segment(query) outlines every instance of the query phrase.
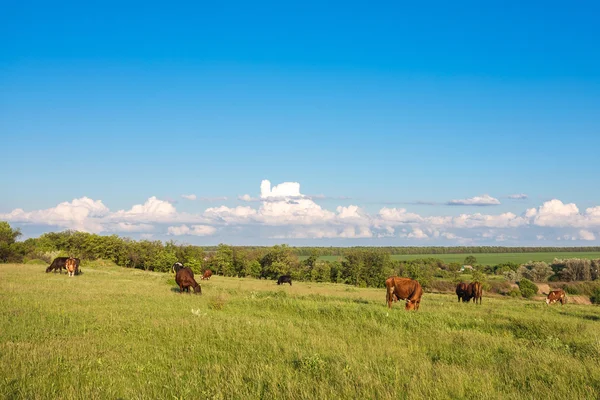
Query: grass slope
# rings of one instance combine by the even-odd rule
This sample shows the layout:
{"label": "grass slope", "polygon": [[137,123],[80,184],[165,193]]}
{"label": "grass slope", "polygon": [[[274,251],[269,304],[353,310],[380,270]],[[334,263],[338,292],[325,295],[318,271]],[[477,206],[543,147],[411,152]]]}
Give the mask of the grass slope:
{"label": "grass slope", "polygon": [[600,311],[597,307],[569,305],[548,307],[540,302],[484,297],[483,306],[456,303],[454,296],[425,294],[419,313],[406,313],[398,302],[392,310],[385,308],[383,289],[359,289],[342,285],[300,283],[280,287],[271,281],[216,277],[202,284],[203,296],[176,293],[171,275],[115,268],[84,269],[84,274],[73,278],[43,272],[43,267],[32,265],[0,265],[0,398],[52,399],[57,398],[210,398],[221,399],[244,398],[352,398],[457,398],[476,399],[521,398],[600,398]]}
{"label": "grass slope", "polygon": [[[535,253],[492,253],[470,254],[426,254],[404,255],[392,255],[391,258],[395,260],[410,260],[424,258],[437,258],[447,262],[458,262],[462,264],[467,256],[472,255],[476,258],[479,264],[490,265],[494,265],[506,262],[525,263],[529,261],[541,261],[550,262],[557,258],[561,259],[574,258],[600,259],[600,252],[537,252]],[[322,256],[318,259],[329,261],[343,260],[343,257],[331,255],[333,256]],[[301,260],[309,258],[307,256],[301,256]]]}

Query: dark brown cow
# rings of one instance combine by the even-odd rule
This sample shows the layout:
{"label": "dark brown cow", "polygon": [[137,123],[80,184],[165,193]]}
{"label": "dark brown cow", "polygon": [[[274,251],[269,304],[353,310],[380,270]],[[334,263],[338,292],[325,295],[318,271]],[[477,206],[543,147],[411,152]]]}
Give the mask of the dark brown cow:
{"label": "dark brown cow", "polygon": [[464,299],[466,298],[468,287],[467,283],[463,282],[461,282],[457,285],[456,290],[456,294],[458,297],[458,302],[465,301]]}
{"label": "dark brown cow", "polygon": [[212,275],[212,271],[209,269],[207,269],[204,273],[201,279],[204,280],[208,280],[210,279]]}
{"label": "dark brown cow", "polygon": [[546,300],[547,306],[556,302],[560,302],[562,306],[563,305],[567,303],[566,293],[562,289],[558,289],[550,292],[547,297]]}
{"label": "dark brown cow", "polygon": [[482,301],[482,285],[480,282],[474,281],[469,284],[467,288],[467,292],[469,297],[467,300],[468,303],[472,297],[474,302],[476,305],[478,300],[480,305]]}
{"label": "dark brown cow", "polygon": [[189,289],[192,287],[195,293],[201,294],[201,288],[199,284],[195,281],[193,272],[190,268],[186,267],[178,270],[175,278],[176,282],[180,288],[180,292],[181,294],[184,290],[190,293]]}
{"label": "dark brown cow", "polygon": [[405,310],[418,310],[423,292],[422,288],[418,281],[407,278],[395,277],[390,277],[385,281],[386,289],[386,300],[389,308],[392,308],[392,302],[398,299],[406,300]]}

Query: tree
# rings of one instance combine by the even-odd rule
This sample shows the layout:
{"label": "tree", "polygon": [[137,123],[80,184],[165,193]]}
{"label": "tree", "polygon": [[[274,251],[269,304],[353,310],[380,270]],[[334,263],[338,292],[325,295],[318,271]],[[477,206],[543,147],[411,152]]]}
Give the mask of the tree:
{"label": "tree", "polygon": [[538,288],[534,283],[529,280],[525,278],[523,278],[519,281],[518,285],[521,293],[523,297],[528,298],[532,297],[533,296],[538,293]]}
{"label": "tree", "polygon": [[470,255],[465,258],[464,263],[466,265],[470,265],[472,266],[476,264],[477,263],[477,259],[474,256]]}
{"label": "tree", "polygon": [[518,271],[523,277],[535,282],[541,282],[545,281],[554,274],[553,270],[547,263],[543,262],[531,262],[530,262],[519,267]]}
{"label": "tree", "polygon": [[22,261],[22,254],[20,254],[18,246],[16,243],[17,238],[21,236],[21,233],[19,229],[12,229],[9,223],[4,221],[0,221],[0,262],[18,262]]}

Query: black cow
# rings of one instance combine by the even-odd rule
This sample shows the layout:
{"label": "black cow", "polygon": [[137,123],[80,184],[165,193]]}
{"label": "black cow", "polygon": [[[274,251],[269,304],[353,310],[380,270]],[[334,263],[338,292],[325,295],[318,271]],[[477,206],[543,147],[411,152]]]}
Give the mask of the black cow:
{"label": "black cow", "polygon": [[189,290],[191,286],[195,293],[201,294],[201,288],[199,284],[195,281],[193,271],[189,268],[185,267],[177,271],[175,280],[180,288],[180,294],[184,291],[190,292]]}
{"label": "black cow", "polygon": [[280,276],[277,282],[278,285],[280,285],[284,283],[289,283],[291,287],[292,283],[292,279],[290,275],[283,275],[281,276]]}
{"label": "black cow", "polygon": [[[58,257],[53,260],[53,261],[51,265],[46,269],[46,273],[53,271],[59,270],[59,273],[62,274],[62,269],[65,268],[66,270],[66,261],[70,258],[68,257]],[[76,263],[75,274],[75,275],[79,275],[81,271],[79,267],[80,263],[80,259],[79,258],[75,258]]]}
{"label": "black cow", "polygon": [[172,266],[172,270],[176,275],[179,270],[184,268],[184,266],[181,262],[177,262]]}

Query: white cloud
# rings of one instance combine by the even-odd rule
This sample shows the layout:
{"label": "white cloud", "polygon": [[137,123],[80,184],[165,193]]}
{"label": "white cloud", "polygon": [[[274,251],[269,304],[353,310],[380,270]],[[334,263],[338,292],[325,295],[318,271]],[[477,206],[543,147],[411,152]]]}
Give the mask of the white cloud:
{"label": "white cloud", "polygon": [[200,197],[199,199],[200,201],[211,202],[224,201],[228,200],[228,197],[224,196],[219,196],[221,197],[216,196],[218,197]]}
{"label": "white cloud", "polygon": [[222,205],[208,208],[192,213],[179,212],[173,203],[153,197],[133,207],[112,212],[101,201],[83,197],[47,209],[28,211],[17,209],[5,214],[0,214],[0,219],[27,225],[32,224],[53,226],[97,233],[108,232],[134,233],[160,238],[166,235],[188,235],[203,236],[216,234],[220,227],[229,234],[255,236],[258,244],[265,238],[308,238],[317,239],[384,238],[388,244],[396,238],[401,246],[402,239],[427,240],[431,243],[445,243],[449,241],[462,244],[470,241],[477,243],[511,240],[533,243],[537,240],[553,240],[557,236],[562,240],[595,241],[600,227],[600,206],[587,208],[584,213],[573,203],[566,204],[557,199],[550,200],[535,208],[529,208],[520,215],[509,212],[490,214],[479,213],[452,215],[420,215],[403,208],[384,207],[372,213],[356,204],[325,208],[313,201],[313,197],[302,194],[298,182],[285,182],[272,187],[268,180],[261,182],[260,196],[254,198],[249,195],[241,196],[246,200],[258,201],[257,203],[234,207]]}
{"label": "white cloud", "polygon": [[427,239],[429,236],[423,232],[420,228],[413,228],[413,231],[407,235],[408,238],[421,239]]}
{"label": "white cloud", "polygon": [[587,230],[580,230],[579,233],[579,238],[582,240],[588,241],[592,241],[596,240],[596,237],[594,233]]}
{"label": "white cloud", "polygon": [[454,200],[449,201],[446,205],[474,206],[486,206],[497,205],[501,204],[499,200],[488,195],[487,193],[483,195],[470,198],[466,199]]}
{"label": "white cloud", "polygon": [[187,195],[182,195],[181,197],[188,200],[196,200],[197,198],[198,197],[194,194],[191,194]]}
{"label": "white cloud", "polygon": [[216,232],[216,228],[212,226],[204,225],[192,225],[191,228],[186,225],[182,225],[180,226],[172,226],[168,227],[167,232],[169,235],[173,235],[177,236],[182,235],[207,236],[214,234]]}
{"label": "white cloud", "polygon": [[519,193],[521,194],[512,194],[508,196],[509,199],[518,200],[523,200],[528,199],[528,195],[523,193]]}
{"label": "white cloud", "polygon": [[55,207],[42,210],[27,212],[21,209],[16,209],[7,214],[0,214],[0,219],[15,222],[38,224],[53,225],[76,230],[91,232],[101,232],[104,230],[101,223],[101,219],[109,214],[109,209],[99,200],[95,201],[87,197],[83,197],[69,202],[64,202],[59,204]]}

